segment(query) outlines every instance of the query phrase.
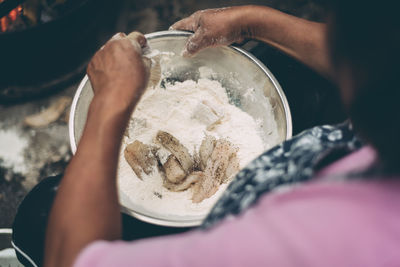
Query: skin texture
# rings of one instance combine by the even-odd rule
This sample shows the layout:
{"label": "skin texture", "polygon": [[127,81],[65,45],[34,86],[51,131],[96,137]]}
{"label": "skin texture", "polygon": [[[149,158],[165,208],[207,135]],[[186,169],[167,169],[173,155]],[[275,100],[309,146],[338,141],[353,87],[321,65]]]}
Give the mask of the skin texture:
{"label": "skin texture", "polygon": [[186,56],[190,56],[205,48],[242,42],[245,38],[257,39],[273,46],[302,62],[326,77],[332,78],[333,74],[332,67],[330,62],[326,38],[326,24],[312,22],[289,15],[267,7],[257,6],[240,6],[220,9],[211,9],[196,12],[192,15],[177,22],[171,26],[171,29],[193,31],[194,35],[187,42],[185,51],[182,53]]}
{"label": "skin texture", "polygon": [[71,161],[62,180],[51,212],[46,236],[45,259],[45,266],[50,267],[56,266],[60,267],[71,266],[80,251],[93,240],[113,240],[121,238],[121,225],[116,183],[116,171],[121,140],[131,113],[147,85],[148,71],[142,58],[140,49],[146,45],[146,41],[143,35],[138,34],[133,38],[128,38],[123,34],[119,34],[106,44],[93,58],[89,65],[87,70],[95,95],[91,104],[84,132],[79,144],[76,154]]}
{"label": "skin texture", "polygon": [[[90,107],[84,132],[75,155],[69,164],[61,184],[50,215],[46,237],[45,260],[44,266],[49,267],[55,266],[62,267],[71,266],[79,253],[85,246],[96,240],[115,240],[121,238],[121,225],[116,182],[116,171],[121,140],[131,113],[147,85],[149,74],[149,62],[142,58],[142,50],[146,45],[146,40],[141,34],[135,33],[127,37],[123,34],[118,34],[99,51],[95,55],[89,65],[87,70],[95,95]],[[326,25],[306,21],[266,7],[254,6],[243,6],[223,9],[200,11],[185,19],[174,24],[171,29],[189,30],[196,33],[189,40],[184,54],[189,56],[209,46],[228,45],[235,42],[240,42],[247,38],[258,39],[274,46],[304,63],[327,77],[333,77],[325,38],[326,34]]]}
{"label": "skin texture", "polygon": [[184,56],[189,56],[196,53],[205,48],[208,47],[231,44],[235,42],[242,42],[246,36],[242,31],[242,27],[237,22],[241,16],[240,12],[241,8],[235,7],[230,8],[212,9],[197,11],[189,17],[183,19],[177,22],[169,28],[173,30],[175,29],[182,30],[193,31],[194,35],[190,37],[187,43],[186,48],[183,53]]}

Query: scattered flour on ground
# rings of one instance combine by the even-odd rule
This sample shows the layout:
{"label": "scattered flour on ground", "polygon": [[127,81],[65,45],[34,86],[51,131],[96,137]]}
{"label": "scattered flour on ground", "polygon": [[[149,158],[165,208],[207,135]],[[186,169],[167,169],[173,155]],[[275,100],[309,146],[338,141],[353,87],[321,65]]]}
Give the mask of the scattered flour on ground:
{"label": "scattered flour on ground", "polygon": [[2,160],[1,165],[7,168],[11,168],[16,173],[24,173],[28,170],[26,165],[25,167],[24,152],[28,145],[28,140],[22,137],[16,129],[11,129],[5,130],[0,130],[0,160]]}

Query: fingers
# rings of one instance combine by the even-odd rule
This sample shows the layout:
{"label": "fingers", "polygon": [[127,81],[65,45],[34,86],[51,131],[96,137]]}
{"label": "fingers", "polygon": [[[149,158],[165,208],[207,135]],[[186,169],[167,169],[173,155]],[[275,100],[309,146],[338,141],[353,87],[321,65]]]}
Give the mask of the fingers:
{"label": "fingers", "polygon": [[128,36],[124,33],[116,33],[101,49],[101,50],[106,46],[110,45],[110,44],[115,41],[128,40],[131,42],[129,42],[137,52],[142,54],[142,49],[146,47],[147,47],[147,41],[145,37],[142,33],[138,32],[134,31],[136,32],[131,32]]}
{"label": "fingers", "polygon": [[172,25],[169,29],[172,30],[182,30],[191,31],[195,32],[188,40],[185,46],[185,48],[182,54],[187,57],[192,55],[198,51],[199,51],[199,42],[201,39],[201,35],[198,20],[198,17],[195,12],[194,14],[189,17],[183,19],[179,21]]}
{"label": "fingers", "polygon": [[140,45],[141,48],[143,48],[147,46],[147,41],[145,37],[142,33],[135,31],[133,32],[132,32],[126,37],[130,40],[136,42]]}
{"label": "fingers", "polygon": [[145,69],[147,72],[147,74],[149,74],[152,66],[152,63],[151,59],[147,58],[148,57],[144,57],[142,58]]}
{"label": "fingers", "polygon": [[170,30],[180,30],[193,31],[193,32],[197,30],[198,27],[198,23],[194,16],[190,16],[190,17],[185,18],[173,24],[170,28]]}
{"label": "fingers", "polygon": [[193,55],[201,50],[205,48],[210,45],[210,40],[207,40],[204,35],[204,29],[200,28],[190,37],[189,37],[185,47],[185,49],[182,54],[183,56],[188,57]]}
{"label": "fingers", "polygon": [[199,22],[202,12],[203,11],[197,11],[190,16],[179,21],[173,24],[169,29],[172,30],[182,30],[191,31],[195,32],[199,27]]}
{"label": "fingers", "polygon": [[[136,47],[138,43],[140,45],[140,49],[141,53],[143,53],[143,49],[147,47],[147,41],[145,37],[142,33],[135,31],[133,32],[131,32],[127,37],[132,43]],[[150,59],[146,58],[148,57],[144,57],[142,58],[146,71],[148,71],[149,73],[152,64]]]}
{"label": "fingers", "polygon": [[193,31],[194,33],[188,40],[182,53],[183,56],[189,57],[210,45],[210,40],[205,39],[204,29],[201,22],[202,16],[206,13],[210,12],[210,10],[201,10],[203,11],[198,11],[193,14],[189,17],[183,19],[177,22],[170,27],[170,30],[182,30]]}
{"label": "fingers", "polygon": [[142,49],[147,46],[147,41],[143,34],[139,33],[141,32],[131,32],[127,37],[127,39],[131,41],[131,43],[137,52],[141,53],[142,55],[143,51]]}

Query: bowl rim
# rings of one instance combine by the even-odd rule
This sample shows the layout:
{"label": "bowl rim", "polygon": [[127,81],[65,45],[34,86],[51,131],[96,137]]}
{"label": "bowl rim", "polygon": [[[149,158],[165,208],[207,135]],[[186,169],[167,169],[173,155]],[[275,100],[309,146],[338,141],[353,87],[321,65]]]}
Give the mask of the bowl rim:
{"label": "bowl rim", "polygon": [[[232,45],[227,47],[234,50],[248,58],[260,68],[269,78],[276,89],[279,96],[282,102],[286,120],[286,140],[292,138],[292,119],[288,101],[279,83],[275,77],[265,65],[249,52],[241,48]],[[122,212],[132,216],[143,221],[154,224],[163,226],[180,227],[186,227],[197,226],[202,223],[203,219],[198,219],[183,221],[160,219],[153,217],[149,215],[145,215],[122,206],[120,208]],[[77,145],[75,133],[75,122],[76,108],[82,92],[89,79],[87,73],[80,83],[72,101],[69,117],[69,124],[68,122],[70,147],[73,154],[75,154],[77,149]],[[186,31],[169,30],[167,31],[161,31],[145,34],[147,40],[155,39],[161,37],[189,37],[194,33]]]}

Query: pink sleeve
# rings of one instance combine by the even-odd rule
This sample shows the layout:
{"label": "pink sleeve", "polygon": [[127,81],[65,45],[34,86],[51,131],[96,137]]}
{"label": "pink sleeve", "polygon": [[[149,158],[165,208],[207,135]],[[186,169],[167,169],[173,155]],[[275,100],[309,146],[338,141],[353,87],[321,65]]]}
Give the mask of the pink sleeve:
{"label": "pink sleeve", "polygon": [[399,263],[400,232],[398,207],[400,206],[400,182],[385,185],[357,182],[332,185],[309,185],[279,196],[264,197],[258,204],[237,218],[231,218],[210,230],[205,232],[198,230],[178,235],[155,238],[133,242],[108,242],[98,241],[88,246],[80,255],[75,263],[75,267],[143,266],[150,267],[170,266],[179,267],[200,267],[227,266],[231,267],[256,266],[290,267],[339,266],[393,266],[387,264],[393,262]]}
{"label": "pink sleeve", "polygon": [[[91,244],[81,253],[76,262],[75,267],[143,266],[150,267],[166,267],[170,266],[179,267],[197,267],[228,266],[232,267],[253,266],[259,266],[261,259],[267,259],[274,267],[289,266],[287,259],[282,253],[282,248],[278,242],[279,238],[273,232],[275,228],[273,225],[259,224],[255,221],[245,216],[240,219],[231,219],[209,231],[203,231],[197,230],[182,234],[172,236],[155,238],[133,242],[126,242],[120,241],[112,242],[98,241]],[[259,248],[263,246],[262,241],[268,239],[273,246]]]}
{"label": "pink sleeve", "polygon": [[[253,233],[250,231],[241,231],[240,227],[229,227],[225,222],[223,227],[218,227],[212,231],[204,232],[197,230],[189,233],[166,237],[155,238],[133,242],[127,242],[119,241],[113,242],[97,241],[88,246],[81,254],[76,262],[75,267],[137,266],[156,267],[164,266],[185,267],[189,266],[193,267],[231,266],[246,266],[250,261],[248,257],[250,253],[255,265],[260,257],[267,256],[265,252],[256,249],[258,243],[251,244],[255,236],[260,234],[255,228]],[[278,263],[273,266],[286,266]],[[246,234],[248,238],[244,237]]]}

